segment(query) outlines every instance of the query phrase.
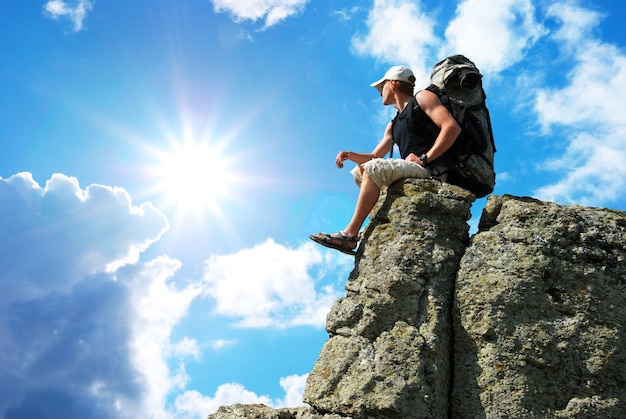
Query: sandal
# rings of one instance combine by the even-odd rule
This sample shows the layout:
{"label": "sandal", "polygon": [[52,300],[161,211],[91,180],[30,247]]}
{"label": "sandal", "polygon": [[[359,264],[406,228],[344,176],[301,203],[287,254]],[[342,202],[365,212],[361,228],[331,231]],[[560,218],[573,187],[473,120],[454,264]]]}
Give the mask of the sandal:
{"label": "sandal", "polygon": [[[310,239],[323,246],[334,249],[346,254],[352,255],[356,255],[356,248],[360,238],[359,236],[347,236],[344,232],[340,231],[340,232],[332,234],[321,233],[310,235]],[[348,243],[355,243],[354,247],[350,247]]]}

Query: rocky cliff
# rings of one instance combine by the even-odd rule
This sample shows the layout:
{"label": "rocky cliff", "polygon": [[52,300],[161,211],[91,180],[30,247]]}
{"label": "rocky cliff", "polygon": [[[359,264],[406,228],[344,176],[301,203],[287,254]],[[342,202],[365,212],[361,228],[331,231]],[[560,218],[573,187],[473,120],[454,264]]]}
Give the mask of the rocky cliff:
{"label": "rocky cliff", "polygon": [[311,407],[274,410],[262,405],[227,405],[208,418],[355,418],[626,418],[626,328],[622,325],[626,315],[626,212],[554,204],[510,196],[491,196],[482,214],[479,231],[469,240],[467,222],[474,197],[462,189],[434,181],[408,180],[392,185],[374,210],[346,287],[346,296],[335,303],[327,317],[328,339],[308,378],[303,400]]}

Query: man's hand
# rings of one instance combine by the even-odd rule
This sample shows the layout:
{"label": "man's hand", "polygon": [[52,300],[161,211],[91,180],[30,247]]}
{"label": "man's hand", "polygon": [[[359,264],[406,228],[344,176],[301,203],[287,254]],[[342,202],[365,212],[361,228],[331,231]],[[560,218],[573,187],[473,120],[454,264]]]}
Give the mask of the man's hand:
{"label": "man's hand", "polygon": [[424,166],[424,163],[420,160],[418,156],[413,153],[411,153],[404,159],[407,161],[413,162],[418,164],[422,166]]}
{"label": "man's hand", "polygon": [[340,151],[337,155],[336,160],[335,162],[337,167],[341,169],[344,165],[343,163],[344,161],[349,159],[351,153],[346,151]]}

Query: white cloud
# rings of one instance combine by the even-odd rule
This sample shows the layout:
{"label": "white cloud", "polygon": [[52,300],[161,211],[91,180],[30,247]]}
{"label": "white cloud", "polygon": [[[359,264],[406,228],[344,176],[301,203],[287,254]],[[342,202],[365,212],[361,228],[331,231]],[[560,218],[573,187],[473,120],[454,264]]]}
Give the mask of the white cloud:
{"label": "white cloud", "polygon": [[[67,291],[87,275],[103,272],[109,272],[125,264],[136,262],[140,253],[157,240],[169,227],[164,215],[150,204],[132,205],[130,198],[123,189],[96,185],[81,189],[76,179],[59,174],[54,174],[42,189],[28,173],[21,173],[0,181],[0,195],[5,205],[0,206],[0,217],[6,228],[0,230],[0,248],[7,254],[14,254],[13,258],[5,260],[3,281],[13,289],[12,298],[32,296],[54,291]],[[41,277],[47,277],[47,281],[41,281]]]}
{"label": "white cloud", "polygon": [[196,359],[199,359],[200,355],[200,348],[196,340],[188,337],[184,337],[184,338],[174,345],[173,352],[175,355],[184,356],[188,355],[192,356]]}
{"label": "white cloud", "polygon": [[134,315],[129,321],[133,332],[128,344],[134,365],[143,378],[144,393],[142,399],[143,405],[150,417],[168,417],[162,412],[166,396],[172,391],[183,388],[189,380],[184,364],[180,363],[177,371],[169,371],[167,360],[172,347],[175,355],[180,355],[181,351],[194,354],[199,352],[193,341],[186,339],[176,345],[171,345],[170,340],[172,329],[186,314],[193,299],[199,295],[201,289],[193,283],[179,290],[171,279],[180,266],[180,262],[166,257],[159,257],[141,266],[140,270],[131,269],[119,273],[117,280],[128,285],[130,292],[130,302]]}
{"label": "white cloud", "polygon": [[626,141],[622,140],[620,145],[601,144],[609,138],[626,138],[626,128],[620,131],[599,136],[588,133],[582,133],[575,136],[571,141],[563,157],[558,159],[547,162],[547,170],[557,170],[565,175],[556,182],[538,189],[535,193],[539,199],[573,204],[574,203],[589,206],[599,206],[623,197],[626,186],[626,168],[624,164],[626,160]]}
{"label": "white cloud", "polygon": [[214,397],[207,397],[194,390],[188,391],[178,396],[175,401],[175,406],[177,411],[188,415],[191,417],[197,417],[201,418],[218,410],[220,406],[225,406],[238,403],[247,404],[263,404],[269,406],[273,405],[271,399],[266,396],[259,396],[252,392],[245,389],[245,387],[237,383],[227,383],[219,386],[216,391]]}
{"label": "white cloud", "polygon": [[236,341],[230,340],[218,339],[220,340],[213,341],[210,346],[214,349],[217,350],[230,346],[236,343]]}
{"label": "white cloud", "polygon": [[292,16],[302,12],[309,0],[213,0],[214,8],[216,12],[226,12],[232,16],[235,21],[242,21],[247,20],[256,21],[263,18],[265,19],[265,28],[270,27]]}
{"label": "white cloud", "polygon": [[576,51],[575,64],[569,71],[562,73],[567,84],[564,88],[542,89],[537,92],[535,107],[539,115],[542,128],[547,131],[552,125],[576,125],[582,128],[604,129],[620,126],[624,124],[623,112],[624,94],[626,94],[626,56],[624,52],[612,45],[599,42],[594,39],[579,43],[581,47]]}
{"label": "white cloud", "polygon": [[499,72],[521,60],[528,49],[541,37],[548,33],[546,28],[535,20],[535,11],[531,0],[464,0],[457,7],[456,16],[450,23],[445,34],[448,42],[443,49],[442,56],[459,53],[470,57],[484,73]]}
{"label": "white cloud", "polygon": [[44,6],[44,13],[49,17],[55,20],[61,19],[61,18],[70,20],[73,26],[73,30],[77,32],[81,31],[84,27],[83,23],[87,16],[87,15],[91,10],[95,1],[91,0],[80,0],[73,2],[73,6],[62,0],[50,0]]}
{"label": "white cloud", "polygon": [[355,35],[352,41],[352,46],[358,54],[374,56],[377,60],[394,65],[404,64],[412,68],[417,79],[417,85],[427,84],[432,63],[428,64],[433,54],[442,43],[434,34],[434,28],[435,20],[425,14],[421,9],[421,2],[408,0],[375,0],[367,20],[368,33],[361,35]]}
{"label": "white cloud", "polygon": [[554,39],[564,42],[564,45],[574,45],[579,41],[588,39],[591,35],[591,31],[600,23],[602,16],[600,13],[575,6],[574,2],[557,2],[550,6],[546,14],[547,17],[556,19],[561,25],[559,29],[552,35]]}
{"label": "white cloud", "polygon": [[458,6],[455,17],[449,24],[445,32],[446,42],[435,34],[436,17],[425,12],[420,1],[402,0],[375,0],[367,21],[368,33],[355,36],[352,41],[355,51],[360,54],[373,56],[380,61],[392,64],[408,64],[413,70],[417,79],[417,85],[426,85],[429,79],[430,69],[435,62],[447,55],[460,53],[469,57],[485,72],[499,72],[523,58],[524,54],[539,38],[547,33],[546,29],[535,20],[534,9],[530,0],[464,0]]}
{"label": "white cloud", "polygon": [[596,12],[574,7],[568,3],[554,6],[548,12],[562,23],[562,27],[553,35],[564,51],[562,61],[569,57],[574,63],[563,74],[564,87],[537,89],[534,109],[544,132],[554,135],[558,131],[565,142],[565,152],[555,159],[549,160],[543,165],[543,169],[555,171],[560,177],[555,182],[537,190],[536,194],[540,199],[599,206],[623,197],[626,187],[626,169],[624,165],[626,158],[626,122],[623,117],[623,106],[626,95],[626,54],[614,45],[608,44],[590,36],[593,26],[598,24],[599,16]]}
{"label": "white cloud", "polygon": [[276,402],[275,407],[296,407],[304,405],[302,398],[306,385],[308,374],[303,375],[293,375],[286,377],[280,378],[280,384],[286,395],[284,399]]}
{"label": "white cloud", "polygon": [[272,400],[266,396],[260,396],[246,389],[243,385],[236,383],[229,383],[220,385],[217,389],[214,397],[203,396],[202,394],[194,390],[188,391],[178,396],[175,401],[176,412],[185,414],[190,418],[202,418],[209,414],[216,412],[222,406],[226,406],[234,404],[263,404],[274,408],[293,407],[303,406],[302,397],[306,384],[307,374],[303,375],[293,375],[286,377],[280,378],[280,385],[285,392],[285,399]]}
{"label": "white cloud", "polygon": [[[205,293],[216,300],[215,313],[240,319],[238,325],[242,327],[257,327],[307,325],[322,326],[332,303],[339,294],[331,285],[316,289],[316,281],[308,272],[316,267],[330,266],[316,246],[308,243],[296,249],[289,248],[269,240],[250,249],[244,249],[232,255],[213,255],[206,261],[204,278],[206,282],[204,287]],[[342,271],[346,269],[346,265],[338,262],[337,268]]]}
{"label": "white cloud", "polygon": [[[0,417],[52,416],[69,419],[89,417],[133,418],[138,417],[171,418],[164,408],[166,395],[190,381],[183,364],[171,372],[165,362],[172,349],[170,335],[173,327],[186,313],[190,303],[200,290],[192,285],[179,290],[171,279],[181,263],[163,256],[146,263],[138,263],[138,256],[168,228],[166,217],[150,205],[133,206],[127,193],[122,189],[96,185],[81,189],[76,179],[56,174],[41,188],[28,172],[0,180],[0,264],[3,270],[0,280],[0,360]],[[197,350],[189,339],[172,347],[179,352],[195,355]]]}
{"label": "white cloud", "polygon": [[358,6],[354,6],[350,8],[344,8],[331,12],[331,15],[337,17],[339,22],[343,22],[350,21],[353,17],[355,15],[361,11],[362,7]]}

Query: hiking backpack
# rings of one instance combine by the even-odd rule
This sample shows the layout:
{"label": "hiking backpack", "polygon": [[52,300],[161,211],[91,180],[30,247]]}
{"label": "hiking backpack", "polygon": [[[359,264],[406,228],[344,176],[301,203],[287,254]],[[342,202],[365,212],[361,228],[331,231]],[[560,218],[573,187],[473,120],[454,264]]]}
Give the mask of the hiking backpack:
{"label": "hiking backpack", "polygon": [[431,85],[426,89],[438,95],[442,103],[454,117],[462,129],[461,134],[446,153],[454,161],[455,167],[448,172],[447,182],[461,187],[470,191],[479,198],[486,196],[493,191],[495,185],[494,154],[496,152],[489,112],[486,106],[486,96],[482,86],[482,76],[475,64],[463,55],[455,55],[446,58],[434,66],[431,72],[430,81]]}

